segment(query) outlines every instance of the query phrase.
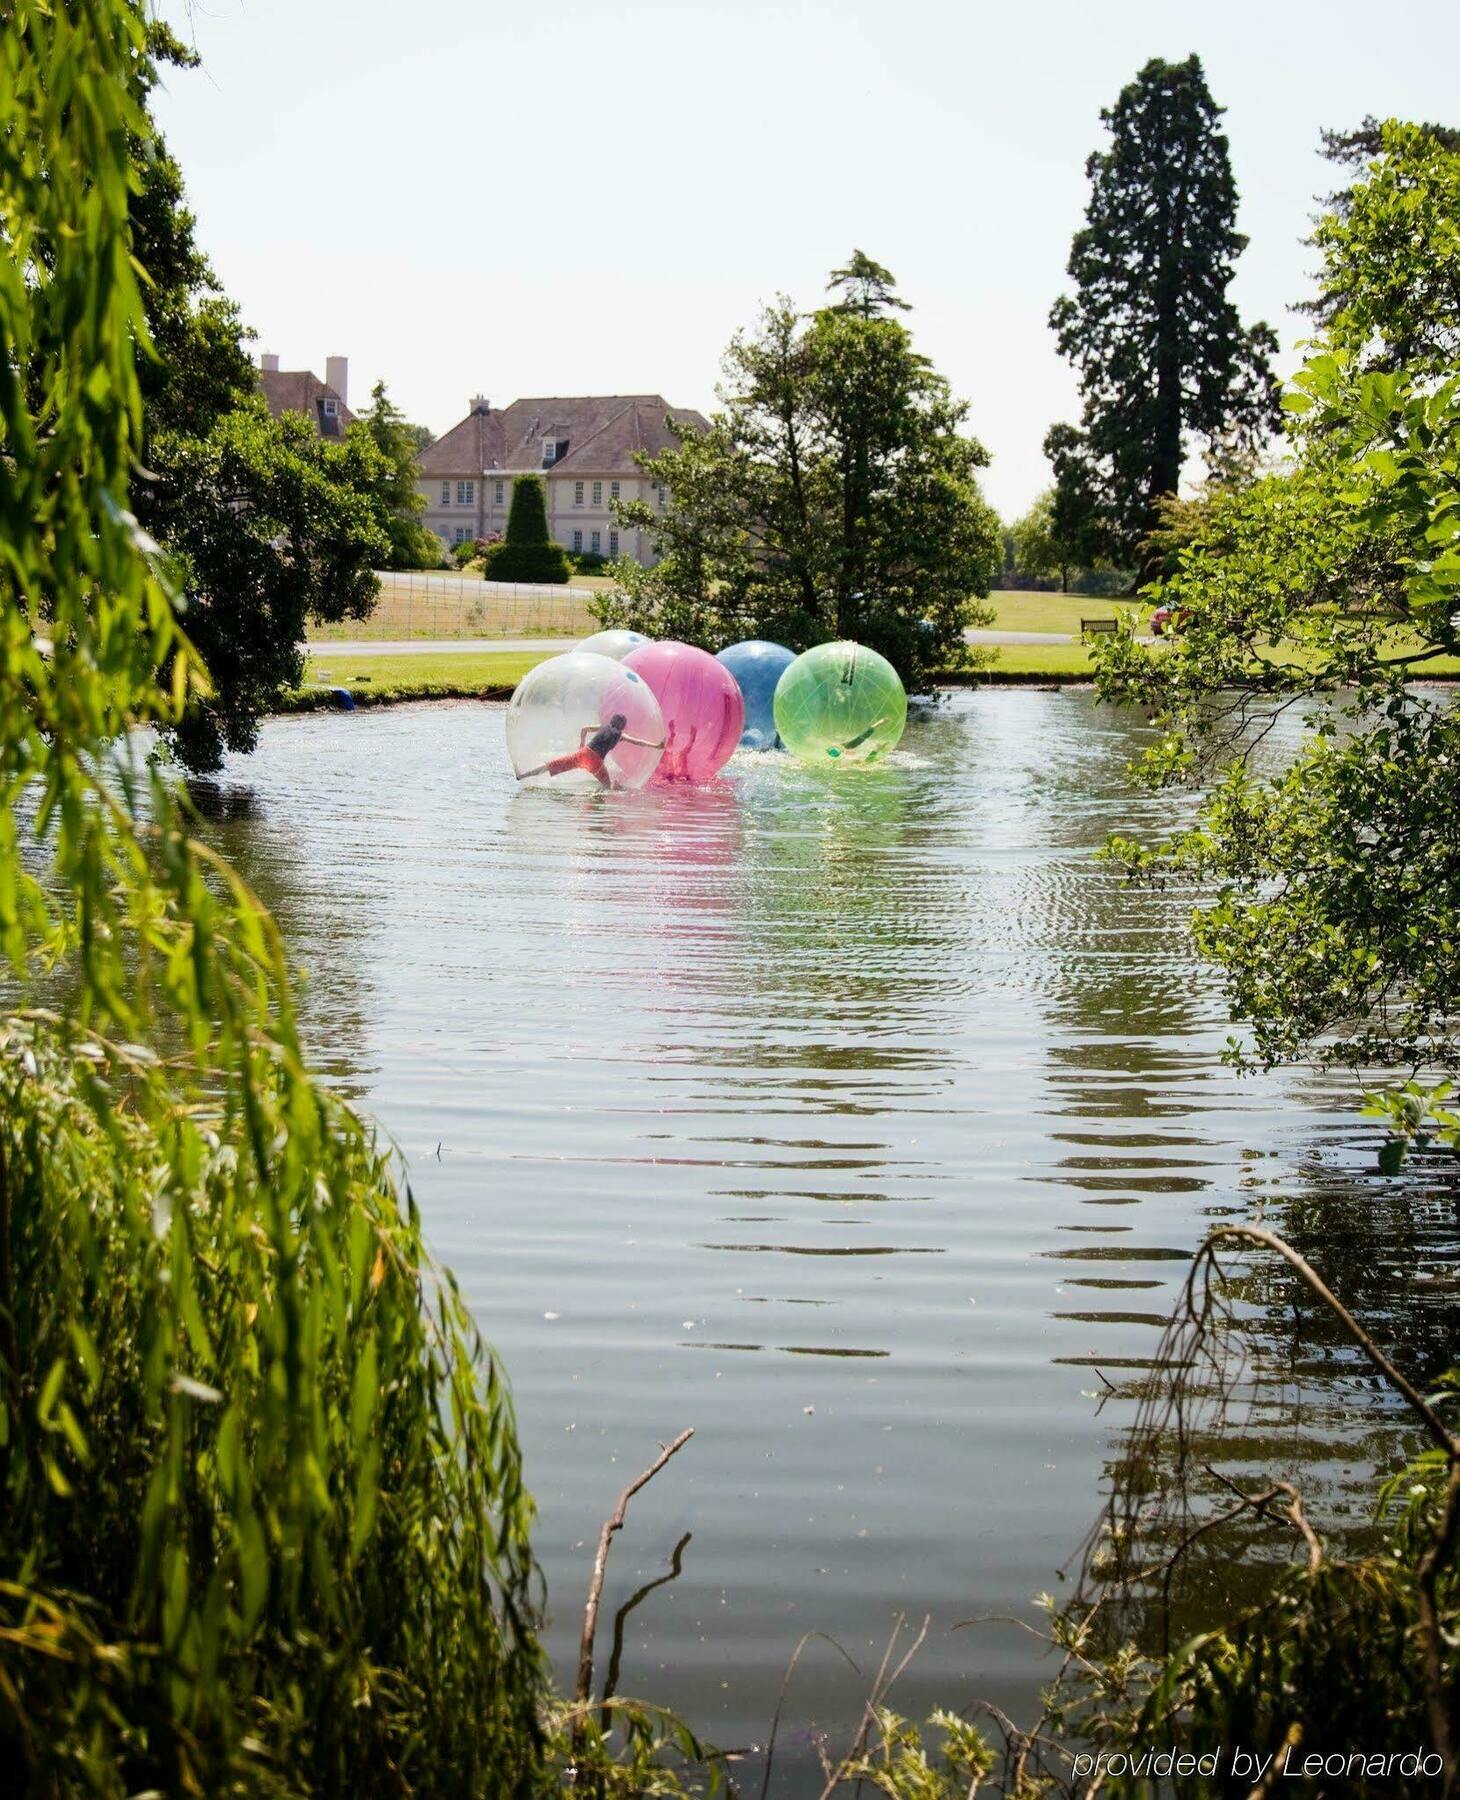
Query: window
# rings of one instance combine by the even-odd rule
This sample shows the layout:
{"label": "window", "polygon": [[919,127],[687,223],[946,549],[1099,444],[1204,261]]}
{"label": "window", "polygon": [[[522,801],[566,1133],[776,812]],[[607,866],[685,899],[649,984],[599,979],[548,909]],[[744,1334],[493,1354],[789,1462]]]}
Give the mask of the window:
{"label": "window", "polygon": [[456,499],[458,505],[466,505],[474,503],[475,496],[474,489],[474,481],[470,480],[456,482]]}
{"label": "window", "polygon": [[466,541],[468,536],[467,528],[463,526],[457,526],[454,531],[454,542],[461,543]]}
{"label": "window", "polygon": [[608,536],[609,556],[616,558],[619,554],[619,531],[610,529]]}
{"label": "window", "polygon": [[610,482],[610,499],[616,501],[620,498],[620,483],[617,479]]}
{"label": "window", "polygon": [[583,546],[583,533],[581,529],[573,530],[572,539],[572,547],[575,553],[581,553]]}
{"label": "window", "polygon": [[557,461],[558,447],[556,440],[543,439],[542,448],[542,463],[544,467],[550,466]]}
{"label": "window", "polygon": [[592,485],[592,504],[594,508],[600,508],[602,504],[603,485],[601,480],[595,480]]}
{"label": "window", "polygon": [[591,550],[593,554],[597,555],[601,554],[601,532],[598,530],[593,530],[591,534]]}
{"label": "window", "polygon": [[323,410],[326,417],[338,417],[338,401],[332,397],[323,397]]}
{"label": "window", "polygon": [[503,505],[504,495],[504,483],[500,480],[495,482],[494,500],[494,504],[498,506]]}
{"label": "window", "polygon": [[664,510],[666,499],[666,492],[664,484],[655,482],[654,487],[657,505],[660,510]]}
{"label": "window", "polygon": [[574,506],[582,506],[584,503],[584,497],[585,485],[581,480],[574,483]]}
{"label": "window", "polygon": [[451,502],[451,485],[449,481],[443,481],[441,484],[441,493],[440,502],[442,506],[449,506]]}

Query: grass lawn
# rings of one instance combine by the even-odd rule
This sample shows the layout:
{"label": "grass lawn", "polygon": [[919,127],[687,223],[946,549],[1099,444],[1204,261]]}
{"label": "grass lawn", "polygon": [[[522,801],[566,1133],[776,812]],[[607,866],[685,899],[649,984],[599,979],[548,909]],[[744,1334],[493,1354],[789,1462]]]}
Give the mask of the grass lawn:
{"label": "grass lawn", "polygon": [[345,688],[361,703],[510,692],[532,666],[543,660],[546,653],[483,652],[478,654],[364,654],[331,660],[326,645],[308,659],[306,686],[295,695],[288,710],[302,710],[327,702],[328,690]]}
{"label": "grass lawn", "polygon": [[996,615],[992,630],[1062,633],[1079,636],[1081,618],[1110,618],[1141,610],[1134,602],[1109,598],[1022,591],[995,591],[988,600]]}
{"label": "grass lawn", "polygon": [[[329,690],[345,688],[361,703],[437,697],[469,696],[510,691],[525,673],[551,653],[482,652],[478,653],[360,654],[331,660],[327,646],[321,646],[309,659],[306,686],[291,704],[295,710],[329,703]],[[986,676],[996,681],[1004,676],[1027,679],[1088,676],[1091,664],[1088,652],[1079,645],[1001,646]]]}
{"label": "grass lawn", "polygon": [[1024,680],[1046,677],[1050,679],[1069,678],[1090,678],[1093,672],[1093,663],[1089,648],[1077,643],[1049,645],[1023,645],[980,647],[993,659],[979,677],[996,682],[1005,677]]}

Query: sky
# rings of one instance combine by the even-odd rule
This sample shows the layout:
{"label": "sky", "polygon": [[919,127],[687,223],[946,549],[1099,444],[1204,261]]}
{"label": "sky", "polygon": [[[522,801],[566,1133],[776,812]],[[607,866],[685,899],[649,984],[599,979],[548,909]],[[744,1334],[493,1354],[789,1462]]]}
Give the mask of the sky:
{"label": "sky", "polygon": [[1320,127],[1348,127],[1367,113],[1459,121],[1460,6],[1451,0],[1038,0],[600,0],[163,0],[161,12],[204,59],[200,71],[170,70],[155,113],[185,173],[202,243],[265,351],[322,375],[327,354],[348,355],[352,402],[381,377],[408,416],[442,434],[480,392],[499,405],[525,395],[660,392],[674,405],[711,408],[724,344],[779,292],[810,308],[854,246],[891,267],[919,345],[971,406],[969,427],[991,453],[984,489],[1006,518],[1021,512],[1048,481],[1040,443],[1051,422],[1079,416],[1076,386],[1046,324],[1086,202],[1085,158],[1105,140],[1099,115],[1148,58],[1200,55],[1229,136],[1247,248],[1231,290],[1244,318],[1270,321],[1293,368],[1314,257],[1300,241],[1335,172],[1316,155]]}

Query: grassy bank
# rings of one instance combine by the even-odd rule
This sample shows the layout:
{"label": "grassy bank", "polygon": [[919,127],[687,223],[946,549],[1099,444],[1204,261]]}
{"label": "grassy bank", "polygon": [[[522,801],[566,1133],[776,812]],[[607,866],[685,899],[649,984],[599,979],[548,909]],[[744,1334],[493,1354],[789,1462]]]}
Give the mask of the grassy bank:
{"label": "grassy bank", "polygon": [[[310,659],[306,686],[288,698],[281,711],[313,710],[339,705],[339,690],[347,691],[357,705],[388,704],[420,699],[465,697],[505,698],[531,667],[544,660],[551,652],[516,652],[369,654],[331,659],[325,647]],[[1017,683],[1088,680],[1091,672],[1090,653],[1080,645],[1003,646],[989,669],[951,678],[960,683]]]}
{"label": "grassy bank", "polygon": [[[310,660],[306,686],[289,697],[278,711],[318,710],[340,704],[339,690],[346,690],[357,705],[363,706],[442,698],[506,698],[528,670],[552,652],[517,652],[369,654],[332,658],[323,645]],[[1028,685],[1087,682],[1094,676],[1091,652],[1084,644],[998,646],[988,667],[973,672],[950,675],[946,680],[955,685]],[[1426,666],[1420,679],[1460,680],[1460,659],[1446,657]],[[1060,596],[1032,596],[1038,601],[1059,600]]]}

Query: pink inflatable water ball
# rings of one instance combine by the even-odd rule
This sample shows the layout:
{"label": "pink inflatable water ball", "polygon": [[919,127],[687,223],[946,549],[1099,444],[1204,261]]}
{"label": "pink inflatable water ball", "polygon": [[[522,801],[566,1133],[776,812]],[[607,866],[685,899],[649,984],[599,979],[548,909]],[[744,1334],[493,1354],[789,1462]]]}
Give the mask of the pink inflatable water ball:
{"label": "pink inflatable water ball", "polygon": [[666,731],[657,702],[646,681],[619,662],[600,655],[577,651],[552,657],[530,670],[513,694],[507,711],[506,742],[514,773],[522,784],[564,790],[636,789],[648,783],[659,761]]}
{"label": "pink inflatable water ball", "polygon": [[664,723],[665,748],[653,777],[656,782],[676,781],[703,782],[714,777],[736,749],[743,729],[745,703],[732,673],[705,651],[673,640],[650,643],[631,652],[620,666],[640,676],[655,694]]}

